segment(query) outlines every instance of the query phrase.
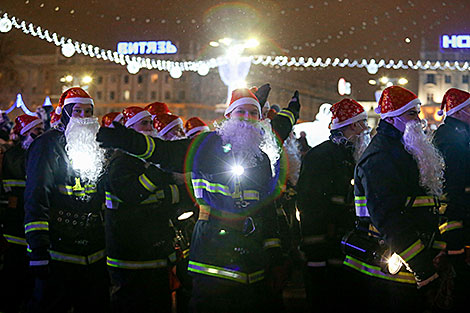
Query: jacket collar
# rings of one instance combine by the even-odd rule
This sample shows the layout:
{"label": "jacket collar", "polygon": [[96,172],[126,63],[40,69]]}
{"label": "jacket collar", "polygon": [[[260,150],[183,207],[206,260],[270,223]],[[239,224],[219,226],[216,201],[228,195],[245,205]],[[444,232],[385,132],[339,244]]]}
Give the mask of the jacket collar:
{"label": "jacket collar", "polygon": [[461,132],[465,132],[468,134],[470,134],[470,126],[467,124],[457,119],[450,116],[447,116],[444,121],[445,124],[456,129],[457,130]]}
{"label": "jacket collar", "polygon": [[403,135],[403,133],[401,132],[391,124],[387,122],[384,120],[380,120],[379,124],[377,128],[377,133],[380,134],[397,139],[401,139]]}

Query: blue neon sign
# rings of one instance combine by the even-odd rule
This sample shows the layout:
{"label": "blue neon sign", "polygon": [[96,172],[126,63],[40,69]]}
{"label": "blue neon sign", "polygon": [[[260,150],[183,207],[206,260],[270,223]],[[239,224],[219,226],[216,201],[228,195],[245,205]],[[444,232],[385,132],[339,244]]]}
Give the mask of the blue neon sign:
{"label": "blue neon sign", "polygon": [[452,48],[453,49],[466,49],[470,48],[470,35],[442,35],[441,40],[441,48],[446,49]]}
{"label": "blue neon sign", "polygon": [[143,55],[144,54],[173,54],[177,53],[177,47],[170,41],[139,41],[137,42],[118,42],[117,47],[117,52],[121,54],[128,55],[139,54]]}

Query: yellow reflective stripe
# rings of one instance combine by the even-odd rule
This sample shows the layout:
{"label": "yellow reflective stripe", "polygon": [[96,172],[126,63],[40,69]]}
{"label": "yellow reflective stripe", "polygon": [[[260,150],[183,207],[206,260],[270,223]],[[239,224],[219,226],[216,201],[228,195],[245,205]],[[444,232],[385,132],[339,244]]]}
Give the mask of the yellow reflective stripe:
{"label": "yellow reflective stripe", "polygon": [[281,247],[281,240],[277,238],[269,238],[264,241],[264,243],[263,247],[266,249],[276,247]]}
{"label": "yellow reflective stripe", "polygon": [[365,274],[371,276],[388,280],[404,283],[415,284],[416,282],[413,274],[407,272],[401,271],[394,275],[389,274],[381,271],[380,267],[375,266],[365,263],[354,258],[348,255],[347,255],[343,263],[345,265]]}
{"label": "yellow reflective stripe", "polygon": [[59,185],[58,188],[59,188],[59,192],[65,195],[67,195],[84,196],[85,194],[96,193],[97,191],[96,185],[86,185],[85,188],[72,186],[68,185]]}
{"label": "yellow reflective stripe", "polygon": [[154,153],[155,149],[155,143],[153,139],[149,136],[145,136],[146,142],[146,150],[143,154],[137,155],[136,156],[143,159],[148,159]]}
{"label": "yellow reflective stripe", "polygon": [[172,197],[172,204],[174,204],[179,203],[180,199],[178,186],[171,184],[169,186],[171,191]]}
{"label": "yellow reflective stripe", "polygon": [[98,261],[104,257],[105,255],[105,250],[100,250],[88,256],[77,255],[66,253],[50,250],[49,251],[50,255],[53,260],[59,261],[76,264],[85,265],[94,263]]}
{"label": "yellow reflective stripe", "polygon": [[441,241],[437,241],[437,240],[433,242],[432,247],[432,248],[440,250],[445,250],[446,248],[446,244],[447,246],[446,242]]}
{"label": "yellow reflective stripe", "polygon": [[255,190],[243,190],[242,195],[243,195],[243,199],[246,200],[258,201],[260,199],[259,192]]}
{"label": "yellow reflective stripe", "polygon": [[150,192],[154,192],[157,188],[157,186],[153,184],[151,180],[144,174],[143,174],[139,176],[139,181],[142,186],[147,190]]}
{"label": "yellow reflective stripe", "polygon": [[[417,196],[414,201],[412,207],[417,207],[430,206],[435,205],[435,200],[433,196]],[[412,199],[411,197],[407,197],[407,205],[411,200]]]}
{"label": "yellow reflective stripe", "polygon": [[283,116],[288,118],[292,125],[296,124],[295,123],[295,118],[292,112],[291,112],[288,110],[285,109],[281,110],[278,114],[279,116]]}
{"label": "yellow reflective stripe", "polygon": [[463,228],[463,222],[461,221],[449,221],[451,222],[446,222],[440,225],[439,228],[440,233],[442,234],[448,231],[450,231]]}
{"label": "yellow reflective stripe", "polygon": [[208,192],[215,193],[219,193],[226,196],[233,196],[230,192],[229,187],[225,185],[216,183],[212,183],[204,179],[192,179],[193,188],[196,190],[205,190]]}
{"label": "yellow reflective stripe", "polygon": [[36,222],[32,222],[25,224],[25,234],[34,231],[49,231],[48,221],[36,221]]}
{"label": "yellow reflective stripe", "polygon": [[26,242],[25,238],[18,237],[16,236],[5,234],[3,234],[4,238],[10,243],[15,244],[27,246],[27,242]]}
{"label": "yellow reflective stripe", "polygon": [[406,263],[424,249],[424,246],[421,240],[419,238],[418,240],[402,252],[399,254]]}
{"label": "yellow reflective stripe", "polygon": [[227,279],[246,284],[254,283],[264,279],[264,270],[262,270],[248,274],[237,271],[232,269],[224,268],[207,264],[200,263],[192,261],[189,261],[188,267],[188,271],[225,279]]}
{"label": "yellow reflective stripe", "polygon": [[3,186],[6,187],[25,187],[26,181],[24,180],[6,179],[4,179],[3,182]]}
{"label": "yellow reflective stripe", "polygon": [[160,259],[144,261],[139,261],[121,260],[108,257],[107,258],[107,265],[111,267],[123,268],[128,269],[145,269],[158,268],[162,268],[166,267],[168,263],[166,259]]}
{"label": "yellow reflective stripe", "polygon": [[368,217],[370,216],[367,208],[367,200],[365,196],[355,196],[355,206],[356,216],[361,217]]}
{"label": "yellow reflective stripe", "polygon": [[164,191],[162,190],[158,190],[156,193],[157,200],[158,199],[164,199],[165,197]]}

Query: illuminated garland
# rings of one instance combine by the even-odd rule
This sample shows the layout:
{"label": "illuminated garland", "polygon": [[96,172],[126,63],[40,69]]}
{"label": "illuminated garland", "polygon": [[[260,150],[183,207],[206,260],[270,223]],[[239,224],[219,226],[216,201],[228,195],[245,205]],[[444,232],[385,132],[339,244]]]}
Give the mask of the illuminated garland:
{"label": "illuminated garland", "polygon": [[[211,69],[216,68],[227,63],[228,59],[224,57],[213,58],[203,61],[174,61],[124,55],[112,50],[106,50],[99,47],[77,41],[61,36],[54,32],[51,34],[48,30],[44,30],[39,26],[21,21],[14,17],[9,17],[6,12],[0,20],[0,32],[8,32],[14,27],[21,30],[26,34],[42,39],[61,47],[64,56],[70,57],[77,53],[126,66],[128,71],[132,74],[138,73],[140,69],[145,68],[151,70],[168,71],[173,78],[180,78],[183,72],[189,71],[196,72],[202,76],[207,75]],[[469,62],[447,61],[433,61],[392,60],[386,61],[382,59],[378,62],[374,59],[350,60],[346,58],[342,60],[338,58],[323,58],[276,56],[257,55],[259,56],[250,56],[252,64],[278,68],[295,67],[314,68],[318,67],[325,68],[330,66],[335,67],[364,68],[372,75],[377,73],[380,68],[389,69],[438,70],[469,71]]]}

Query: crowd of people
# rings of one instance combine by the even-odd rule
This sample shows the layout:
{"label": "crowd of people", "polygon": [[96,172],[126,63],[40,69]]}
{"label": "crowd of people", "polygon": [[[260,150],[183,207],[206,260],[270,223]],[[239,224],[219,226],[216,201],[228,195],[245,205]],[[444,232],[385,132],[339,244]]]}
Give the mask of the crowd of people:
{"label": "crowd of people", "polygon": [[184,120],[170,111],[165,103],[155,102],[144,107],[134,106],[104,115],[100,121],[94,115],[94,100],[79,86],[65,90],[54,110],[37,116],[19,115],[14,123],[2,124],[6,134],[1,171],[2,186],[0,216],[0,312],[286,312],[283,293],[295,267],[302,270],[309,312],[357,310],[364,311],[447,312],[464,310],[470,278],[470,93],[453,88],[446,93],[439,113],[447,117],[434,133],[425,132],[419,116],[421,103],[413,92],[398,86],[387,87],[383,92],[376,111],[382,118],[372,139],[366,111],[355,99],[342,99],[333,105],[329,139],[313,148],[309,147],[304,133],[298,140],[293,131],[301,110],[300,97],[296,90],[284,109],[269,105],[270,85],[234,90],[223,119],[212,127],[197,116]]}

